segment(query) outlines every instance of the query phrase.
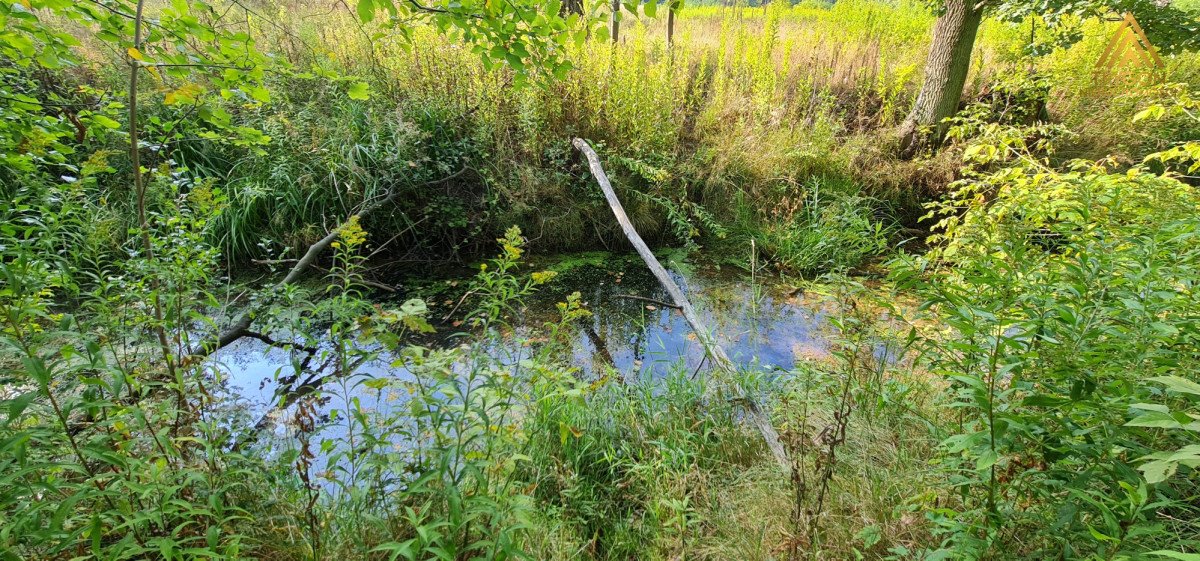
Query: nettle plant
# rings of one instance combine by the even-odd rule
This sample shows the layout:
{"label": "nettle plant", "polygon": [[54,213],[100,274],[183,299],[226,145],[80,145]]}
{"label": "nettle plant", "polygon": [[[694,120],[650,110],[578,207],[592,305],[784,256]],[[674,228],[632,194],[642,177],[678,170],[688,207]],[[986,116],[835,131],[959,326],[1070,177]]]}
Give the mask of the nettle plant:
{"label": "nettle plant", "polygon": [[1037,557],[1131,559],[1147,552],[1195,548],[1195,475],[1166,477],[1194,467],[1195,424],[1179,399],[1168,400],[1162,389],[1187,393],[1197,375],[1200,303],[1194,295],[1200,274],[1200,195],[1177,179],[1136,168],[1116,173],[1108,162],[1070,162],[1063,170],[1049,166],[1043,148],[1053,148],[1044,133],[990,125],[965,154],[977,167],[946,202],[934,206],[941,245],[925,258],[897,264],[897,279],[920,294],[946,332],[917,339],[929,370],[944,377],[951,391],[946,405],[956,411],[940,462],[955,491],[946,505],[929,513],[945,539],[943,553],[965,558],[985,558],[1006,552]]}

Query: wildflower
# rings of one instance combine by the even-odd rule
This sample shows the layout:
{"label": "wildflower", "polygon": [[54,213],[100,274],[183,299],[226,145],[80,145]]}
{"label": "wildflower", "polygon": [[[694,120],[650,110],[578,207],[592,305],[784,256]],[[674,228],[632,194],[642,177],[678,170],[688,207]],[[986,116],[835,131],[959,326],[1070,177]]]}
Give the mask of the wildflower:
{"label": "wildflower", "polygon": [[347,249],[353,249],[365,242],[367,234],[360,225],[358,215],[353,215],[342,228],[339,237],[342,243],[336,242],[330,245],[336,248],[340,248],[344,244]]}
{"label": "wildflower", "polygon": [[540,285],[548,282],[557,276],[557,272],[553,271],[540,271],[532,273],[531,278],[534,284]]}

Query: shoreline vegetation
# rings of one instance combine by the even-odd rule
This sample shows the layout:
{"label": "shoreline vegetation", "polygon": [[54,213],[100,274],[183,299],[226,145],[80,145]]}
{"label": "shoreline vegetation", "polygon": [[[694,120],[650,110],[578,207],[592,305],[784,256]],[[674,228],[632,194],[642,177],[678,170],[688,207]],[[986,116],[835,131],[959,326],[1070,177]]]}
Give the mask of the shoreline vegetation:
{"label": "shoreline vegetation", "polygon": [[[243,559],[282,560],[655,559],[1200,560],[1200,53],[1200,6],[1192,2],[999,0],[774,2],[764,5],[506,0],[300,2],[295,0],[20,0],[0,4],[0,547],[0,560]],[[642,378],[593,341],[597,356],[580,356],[575,341],[604,310],[571,288],[646,274],[630,243],[667,292],[617,294],[641,313],[681,314],[705,358]],[[822,351],[783,368],[730,362],[720,344],[726,323],[700,321],[692,305],[717,315],[710,297],[759,315],[780,283],[822,316]],[[248,408],[213,353],[250,338],[285,359],[260,376],[278,403],[270,416]],[[673,286],[697,266],[735,272],[736,292],[703,295]],[[1111,43],[1123,12],[1136,14],[1163,66],[1138,64],[1140,39]],[[1096,63],[1113,43],[1130,53],[1115,70]],[[554,313],[522,317],[528,301],[554,297]],[[619,336],[646,337],[645,317],[618,329]]]}

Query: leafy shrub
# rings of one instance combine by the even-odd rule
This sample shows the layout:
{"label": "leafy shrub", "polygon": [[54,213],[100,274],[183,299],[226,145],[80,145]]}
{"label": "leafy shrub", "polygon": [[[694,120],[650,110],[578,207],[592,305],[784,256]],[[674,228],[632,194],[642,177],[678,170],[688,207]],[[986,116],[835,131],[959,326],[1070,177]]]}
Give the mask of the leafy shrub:
{"label": "leafy shrub", "polygon": [[1200,271],[1199,195],[1177,180],[1136,169],[1114,174],[1101,163],[1075,162],[1065,172],[1052,169],[1023,142],[1023,134],[1002,134],[1000,142],[979,145],[988,163],[1008,162],[964,180],[955,197],[938,207],[943,246],[928,257],[953,262],[953,267],[920,276],[928,258],[899,265],[897,278],[918,291],[949,332],[920,339],[931,371],[943,377],[950,390],[946,405],[958,414],[943,445],[942,467],[955,490],[952,503],[930,513],[945,539],[945,552],[963,559],[1005,555],[1071,558],[1129,558],[1151,550],[1195,547],[1194,478],[1163,482],[1163,477],[1144,478],[1137,468],[1161,475],[1162,463],[1147,469],[1140,458],[1162,461],[1156,450],[1185,450],[1196,438],[1185,430],[1163,431],[1146,415],[1161,416],[1162,406],[1146,404],[1160,395],[1162,375],[1194,380],[1200,327],[1195,287]]}

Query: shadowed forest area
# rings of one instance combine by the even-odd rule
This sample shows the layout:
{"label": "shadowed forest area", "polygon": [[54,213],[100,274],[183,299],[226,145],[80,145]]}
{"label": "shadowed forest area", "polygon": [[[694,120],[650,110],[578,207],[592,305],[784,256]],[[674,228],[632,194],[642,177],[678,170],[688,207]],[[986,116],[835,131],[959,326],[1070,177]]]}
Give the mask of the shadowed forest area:
{"label": "shadowed forest area", "polygon": [[874,0],[738,2],[531,0],[17,0],[0,4],[0,560],[156,559],[369,560],[579,559],[1200,560],[1200,4],[1193,0]]}

